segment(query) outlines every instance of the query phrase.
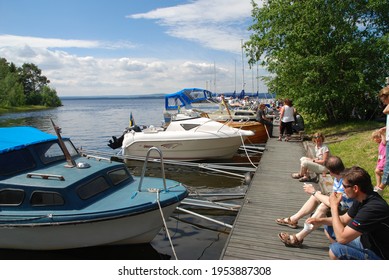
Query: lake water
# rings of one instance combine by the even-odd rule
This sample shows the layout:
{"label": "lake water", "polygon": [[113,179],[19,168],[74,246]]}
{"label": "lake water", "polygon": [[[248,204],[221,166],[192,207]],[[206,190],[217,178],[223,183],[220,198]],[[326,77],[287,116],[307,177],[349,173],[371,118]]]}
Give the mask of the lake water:
{"label": "lake water", "polygon": [[[130,112],[132,114],[136,124],[160,126],[163,119],[164,98],[88,98],[86,99],[63,99],[63,107],[41,111],[17,113],[13,113],[0,116],[0,126],[32,126],[55,135],[50,119],[57,125],[62,128],[62,135],[71,138],[76,147],[108,153],[113,155],[117,152],[107,146],[108,140],[113,136],[120,136],[123,130],[129,123]],[[228,236],[229,228],[195,216],[176,211],[167,223],[178,259],[188,260],[203,259],[218,259]],[[49,252],[24,252],[9,250],[0,250],[0,259],[175,259],[165,231],[161,230],[157,237],[149,245],[105,247]],[[204,193],[215,192],[227,192],[240,193],[246,190],[243,180],[239,178],[182,166],[166,166],[166,177],[182,182],[187,185],[191,191]],[[233,223],[236,213],[228,211],[196,209],[196,212],[229,224]],[[151,166],[148,172],[152,175],[159,176],[160,172],[159,166]],[[142,165],[138,163],[138,167],[132,168],[134,173],[139,173]]]}

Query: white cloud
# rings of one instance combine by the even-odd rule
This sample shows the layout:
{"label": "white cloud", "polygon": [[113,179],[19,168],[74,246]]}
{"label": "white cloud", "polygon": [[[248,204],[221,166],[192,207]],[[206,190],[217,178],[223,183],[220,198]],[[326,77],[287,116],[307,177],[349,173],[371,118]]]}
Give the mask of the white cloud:
{"label": "white cloud", "polygon": [[179,38],[194,41],[211,49],[222,50],[236,53],[240,51],[240,39],[244,38],[248,38],[247,24],[240,24],[250,19],[252,7],[250,0],[216,0],[212,1],[206,0],[198,0],[190,3],[171,7],[156,9],[146,13],[128,15],[127,18],[138,19],[145,19],[156,20],[159,24],[168,27],[167,34]]}
{"label": "white cloud", "polygon": [[17,47],[23,45],[28,46],[32,48],[83,48],[90,49],[95,48],[110,49],[114,49],[133,48],[135,44],[125,41],[114,42],[110,42],[87,40],[58,39],[56,38],[47,38],[24,36],[18,36],[12,35],[4,34],[0,36],[0,47]]}
{"label": "white cloud", "polygon": [[[240,57],[240,39],[248,36],[247,31],[247,24],[240,23],[251,18],[251,5],[250,0],[217,0],[213,1],[205,0],[197,0],[184,5],[179,5],[174,7],[157,9],[146,13],[127,16],[134,19],[152,19],[167,27],[167,33],[171,36],[198,43],[210,49],[223,50],[231,53],[231,60],[224,62],[216,62],[216,66],[203,60],[169,59],[124,56],[122,52],[114,58],[116,50],[126,50],[137,46],[130,42],[124,41],[109,42],[88,40],[74,40],[8,35],[0,35],[0,56],[20,66],[24,63],[35,63],[51,81],[50,86],[56,89],[60,96],[77,95],[145,94],[174,92],[185,87],[205,87],[209,85],[209,90],[214,90],[210,85],[215,86],[215,72],[217,87],[225,91],[234,91],[235,72],[233,63],[234,57]],[[110,58],[103,58],[96,55],[95,49],[110,50]],[[88,55],[76,55],[73,48],[83,49],[82,53],[88,53]],[[241,84],[240,70],[238,68],[238,92]],[[246,83],[251,84],[249,72],[246,77]],[[260,91],[267,90],[261,87]]]}

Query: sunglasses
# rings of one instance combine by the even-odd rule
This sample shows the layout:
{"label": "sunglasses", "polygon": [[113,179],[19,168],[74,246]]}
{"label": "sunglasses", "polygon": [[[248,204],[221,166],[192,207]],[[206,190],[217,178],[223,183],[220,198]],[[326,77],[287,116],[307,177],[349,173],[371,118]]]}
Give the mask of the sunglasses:
{"label": "sunglasses", "polygon": [[344,189],[349,188],[355,186],[350,184],[346,185],[348,184],[345,185],[343,182],[342,185]]}

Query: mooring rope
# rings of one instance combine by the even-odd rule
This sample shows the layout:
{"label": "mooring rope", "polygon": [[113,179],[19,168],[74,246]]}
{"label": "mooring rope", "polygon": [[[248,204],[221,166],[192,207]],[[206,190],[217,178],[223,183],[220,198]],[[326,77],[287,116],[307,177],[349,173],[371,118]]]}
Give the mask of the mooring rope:
{"label": "mooring rope", "polygon": [[162,208],[160,204],[160,190],[158,190],[157,193],[157,202],[162,219],[167,235],[173,252],[175,259],[178,260],[173,244],[170,235],[169,230],[166,223],[163,213]]}
{"label": "mooring rope", "polygon": [[248,154],[246,147],[244,143],[244,139],[243,138],[240,129],[239,132],[238,132],[240,136],[243,148],[243,149],[245,152],[246,156],[253,167],[255,168],[257,167],[252,161]]}

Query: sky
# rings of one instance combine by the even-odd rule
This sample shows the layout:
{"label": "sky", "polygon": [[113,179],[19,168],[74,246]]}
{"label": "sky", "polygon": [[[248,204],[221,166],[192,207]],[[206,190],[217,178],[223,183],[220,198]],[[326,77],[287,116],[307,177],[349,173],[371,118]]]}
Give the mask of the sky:
{"label": "sky", "polygon": [[0,0],[0,57],[4,58],[18,66],[24,63],[34,63],[50,81],[49,86],[57,91],[58,96],[84,96],[131,95],[165,93],[172,93],[188,87],[205,88],[217,93],[241,91],[244,86],[245,92],[267,92],[267,88],[259,77],[268,76],[267,71],[260,66],[249,67],[246,56],[242,54],[241,43],[249,39],[250,33],[248,29],[252,23],[251,10],[251,0],[94,0]]}

